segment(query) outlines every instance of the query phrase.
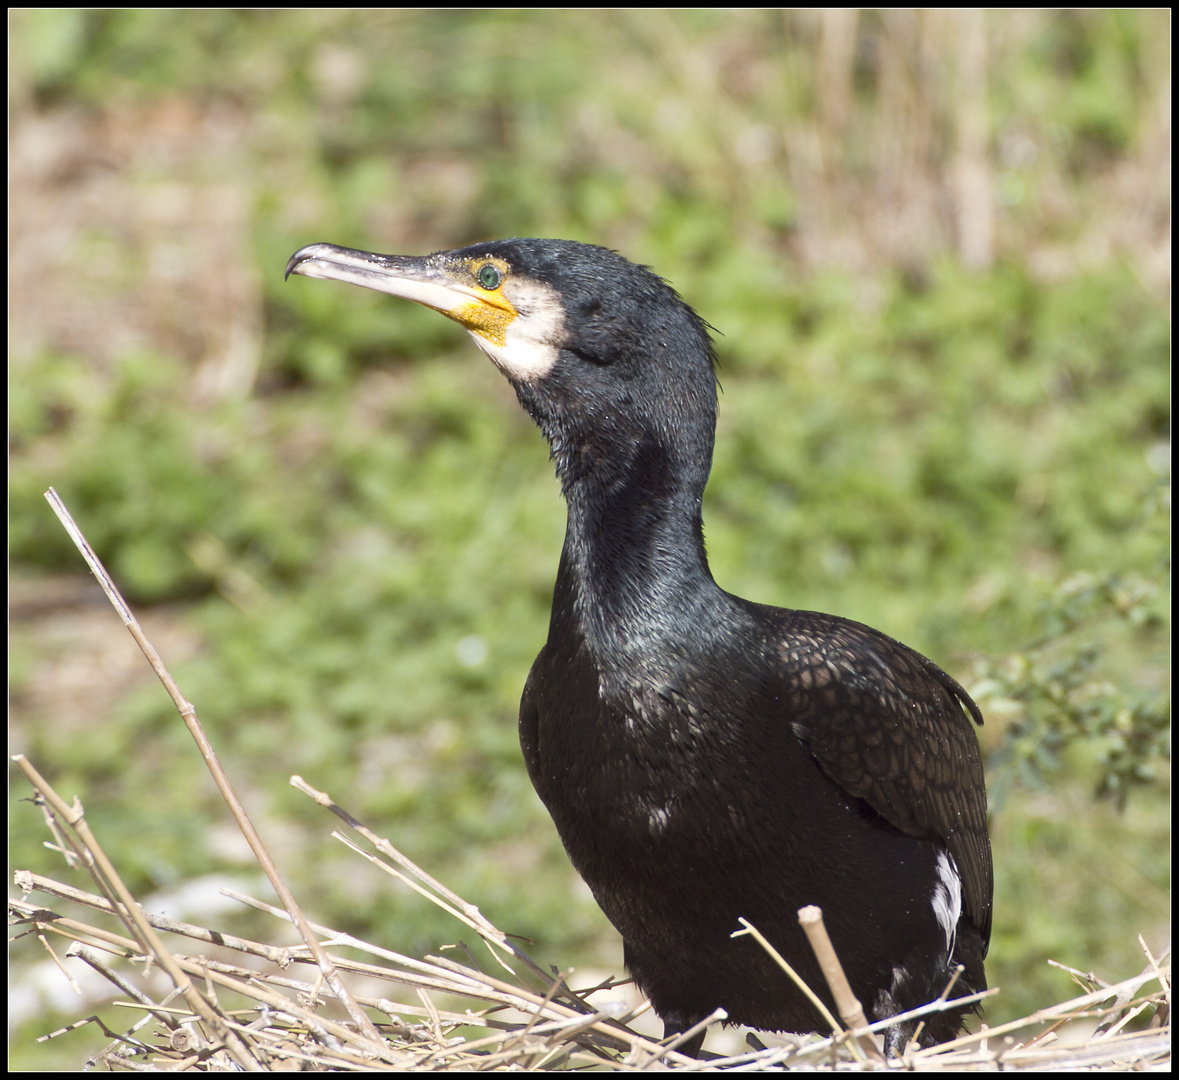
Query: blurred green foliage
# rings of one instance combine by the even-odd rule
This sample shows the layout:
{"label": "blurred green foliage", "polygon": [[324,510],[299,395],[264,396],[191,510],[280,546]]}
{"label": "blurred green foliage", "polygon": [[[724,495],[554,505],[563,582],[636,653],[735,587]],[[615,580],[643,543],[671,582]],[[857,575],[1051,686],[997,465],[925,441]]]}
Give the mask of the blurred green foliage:
{"label": "blurred green foliage", "polygon": [[[541,438],[459,329],[429,311],[326,283],[281,280],[286,256],[312,240],[418,252],[504,235],[554,235],[609,244],[667,276],[717,329],[724,397],[704,521],[714,570],[723,587],[768,603],[835,611],[899,636],[968,680],[973,661],[1000,810],[995,827],[997,892],[991,980],[1005,988],[988,1019],[1019,1015],[1066,988],[1042,967],[1045,954],[1113,976],[1137,969],[1132,936],[1166,919],[1167,643],[1168,311],[1116,257],[1052,278],[1035,274],[1028,252],[1091,226],[1104,168],[1136,148],[1159,81],[1152,16],[1133,12],[1048,12],[991,61],[991,127],[1039,146],[1035,162],[1008,168],[1001,257],[988,272],[964,271],[946,242],[903,257],[870,250],[857,268],[804,268],[792,256],[808,218],[787,150],[816,104],[813,27],[805,15],[772,12],[28,10],[13,15],[14,109],[32,114],[67,109],[92,118],[175,99],[248,117],[249,134],[232,158],[235,181],[246,188],[265,330],[260,376],[250,397],[193,403],[191,358],[146,348],[115,350],[113,363],[55,349],[16,359],[10,389],[10,552],[20,571],[78,572],[79,559],[40,496],[53,483],[134,604],[178,604],[203,647],[174,673],[263,817],[297,825],[306,838],[285,856],[299,895],[318,919],[411,953],[433,951],[457,932],[446,916],[328,851],[323,815],[285,785],[294,772],[330,793],[509,931],[533,938],[544,962],[620,964],[616,938],[569,867],[519,760],[514,714],[527,669],[544,638],[564,516]],[[134,692],[86,740],[63,737],[49,716],[22,724],[20,748],[67,793],[75,792],[135,892],[205,874],[213,858],[200,837],[225,816],[161,691]],[[886,13],[861,14],[854,65],[856,96],[840,167],[873,183],[872,128],[884,106],[880,68],[905,41]],[[57,871],[28,812],[17,807],[13,865]],[[1076,195],[1077,214],[1046,213],[1039,199],[1064,185]],[[1125,799],[1133,784],[1147,784],[1121,816],[1088,797],[1098,787]],[[36,660],[18,640],[13,653],[16,700]],[[127,261],[127,286],[151,294],[153,278]]]}

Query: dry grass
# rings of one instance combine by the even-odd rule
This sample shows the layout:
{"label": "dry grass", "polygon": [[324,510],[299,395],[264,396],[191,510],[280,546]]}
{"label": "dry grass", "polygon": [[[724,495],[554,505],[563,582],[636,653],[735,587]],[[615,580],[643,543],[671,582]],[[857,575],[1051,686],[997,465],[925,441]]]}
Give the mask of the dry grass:
{"label": "dry grass", "polygon": [[[764,1047],[737,1057],[694,1061],[627,1028],[636,1013],[609,999],[610,984],[577,991],[542,970],[472,906],[452,895],[392,847],[358,827],[378,850],[370,854],[337,832],[336,837],[445,908],[482,939],[501,967],[489,972],[444,957],[412,958],[316,924],[312,929],[330,956],[337,976],[353,987],[376,987],[381,982],[416,991],[420,1005],[354,990],[353,1001],[380,1018],[374,1039],[346,1020],[305,947],[281,948],[143,913],[153,930],[201,946],[194,952],[170,952],[174,964],[199,987],[213,1017],[194,1011],[177,985],[164,995],[149,993],[152,949],[137,938],[110,930],[111,901],[27,872],[16,875],[21,890],[80,905],[98,914],[91,920],[70,919],[28,900],[10,901],[10,917],[56,956],[51,936],[71,942],[63,956],[79,956],[129,999],[117,1003],[137,1014],[124,1030],[113,1031],[95,1014],[45,1037],[53,1039],[89,1022],[98,1024],[111,1041],[89,1064],[115,1068],[266,1068],[478,1070],[597,1067],[630,1071],[658,1065],[690,1070],[728,1066],[768,1068],[788,1063],[809,1067],[880,1068],[860,1054],[854,1061],[848,1040],[765,1036]],[[1078,1068],[1162,1068],[1170,1062],[1169,965],[1152,961],[1141,975],[1112,985],[1075,973],[1098,988],[999,1028],[986,1029],[940,1047],[909,1052],[904,1064],[911,1069]],[[69,827],[49,809],[53,795],[40,800],[58,837]],[[239,895],[239,900],[283,920],[284,911]],[[1125,1031],[1138,1015],[1154,1013],[1150,1029]],[[83,864],[98,865],[98,851],[78,844]],[[325,797],[300,785],[319,802]]]}

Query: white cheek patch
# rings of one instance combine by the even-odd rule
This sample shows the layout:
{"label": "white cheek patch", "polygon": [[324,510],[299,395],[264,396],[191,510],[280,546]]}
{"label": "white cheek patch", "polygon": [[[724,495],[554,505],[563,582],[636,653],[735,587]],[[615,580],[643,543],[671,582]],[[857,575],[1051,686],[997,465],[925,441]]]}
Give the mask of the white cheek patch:
{"label": "white cheek patch", "polygon": [[505,330],[502,343],[492,341],[473,328],[470,332],[477,345],[511,381],[524,383],[535,382],[549,373],[557,363],[561,347],[565,340],[565,312],[559,296],[550,286],[524,279],[509,279],[503,286],[505,298],[511,303],[517,313]]}
{"label": "white cheek patch", "polygon": [[945,935],[946,940],[947,958],[952,954],[956,937],[956,930],[961,913],[961,882],[954,859],[945,852],[937,852],[937,871],[938,879],[935,883],[931,900],[935,916]]}

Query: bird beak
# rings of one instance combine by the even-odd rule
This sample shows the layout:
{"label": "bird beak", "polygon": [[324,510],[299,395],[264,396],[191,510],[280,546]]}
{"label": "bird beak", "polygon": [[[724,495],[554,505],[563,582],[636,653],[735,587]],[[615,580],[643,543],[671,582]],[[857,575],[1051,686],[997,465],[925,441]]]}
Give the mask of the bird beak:
{"label": "bird beak", "polygon": [[[503,346],[508,326],[519,314],[500,290],[491,291],[481,287],[474,275],[474,267],[465,261],[449,262],[439,256],[405,257],[366,252],[318,242],[301,248],[288,260],[284,280],[293,273],[309,277],[341,281],[411,300],[441,312],[495,345]],[[478,260],[479,266],[488,260]]]}

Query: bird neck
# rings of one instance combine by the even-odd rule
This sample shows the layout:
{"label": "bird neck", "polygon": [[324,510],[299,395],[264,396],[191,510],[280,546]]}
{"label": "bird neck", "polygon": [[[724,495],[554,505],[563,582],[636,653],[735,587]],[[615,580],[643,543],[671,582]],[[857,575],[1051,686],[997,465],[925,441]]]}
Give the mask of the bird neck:
{"label": "bird neck", "polygon": [[678,460],[648,438],[632,443],[628,462],[620,463],[614,454],[607,465],[571,480],[563,476],[569,517],[554,601],[554,616],[560,609],[571,615],[597,657],[652,657],[655,644],[668,641],[682,642],[707,624],[706,610],[720,592],[710,573],[704,547],[701,508],[708,461]]}

